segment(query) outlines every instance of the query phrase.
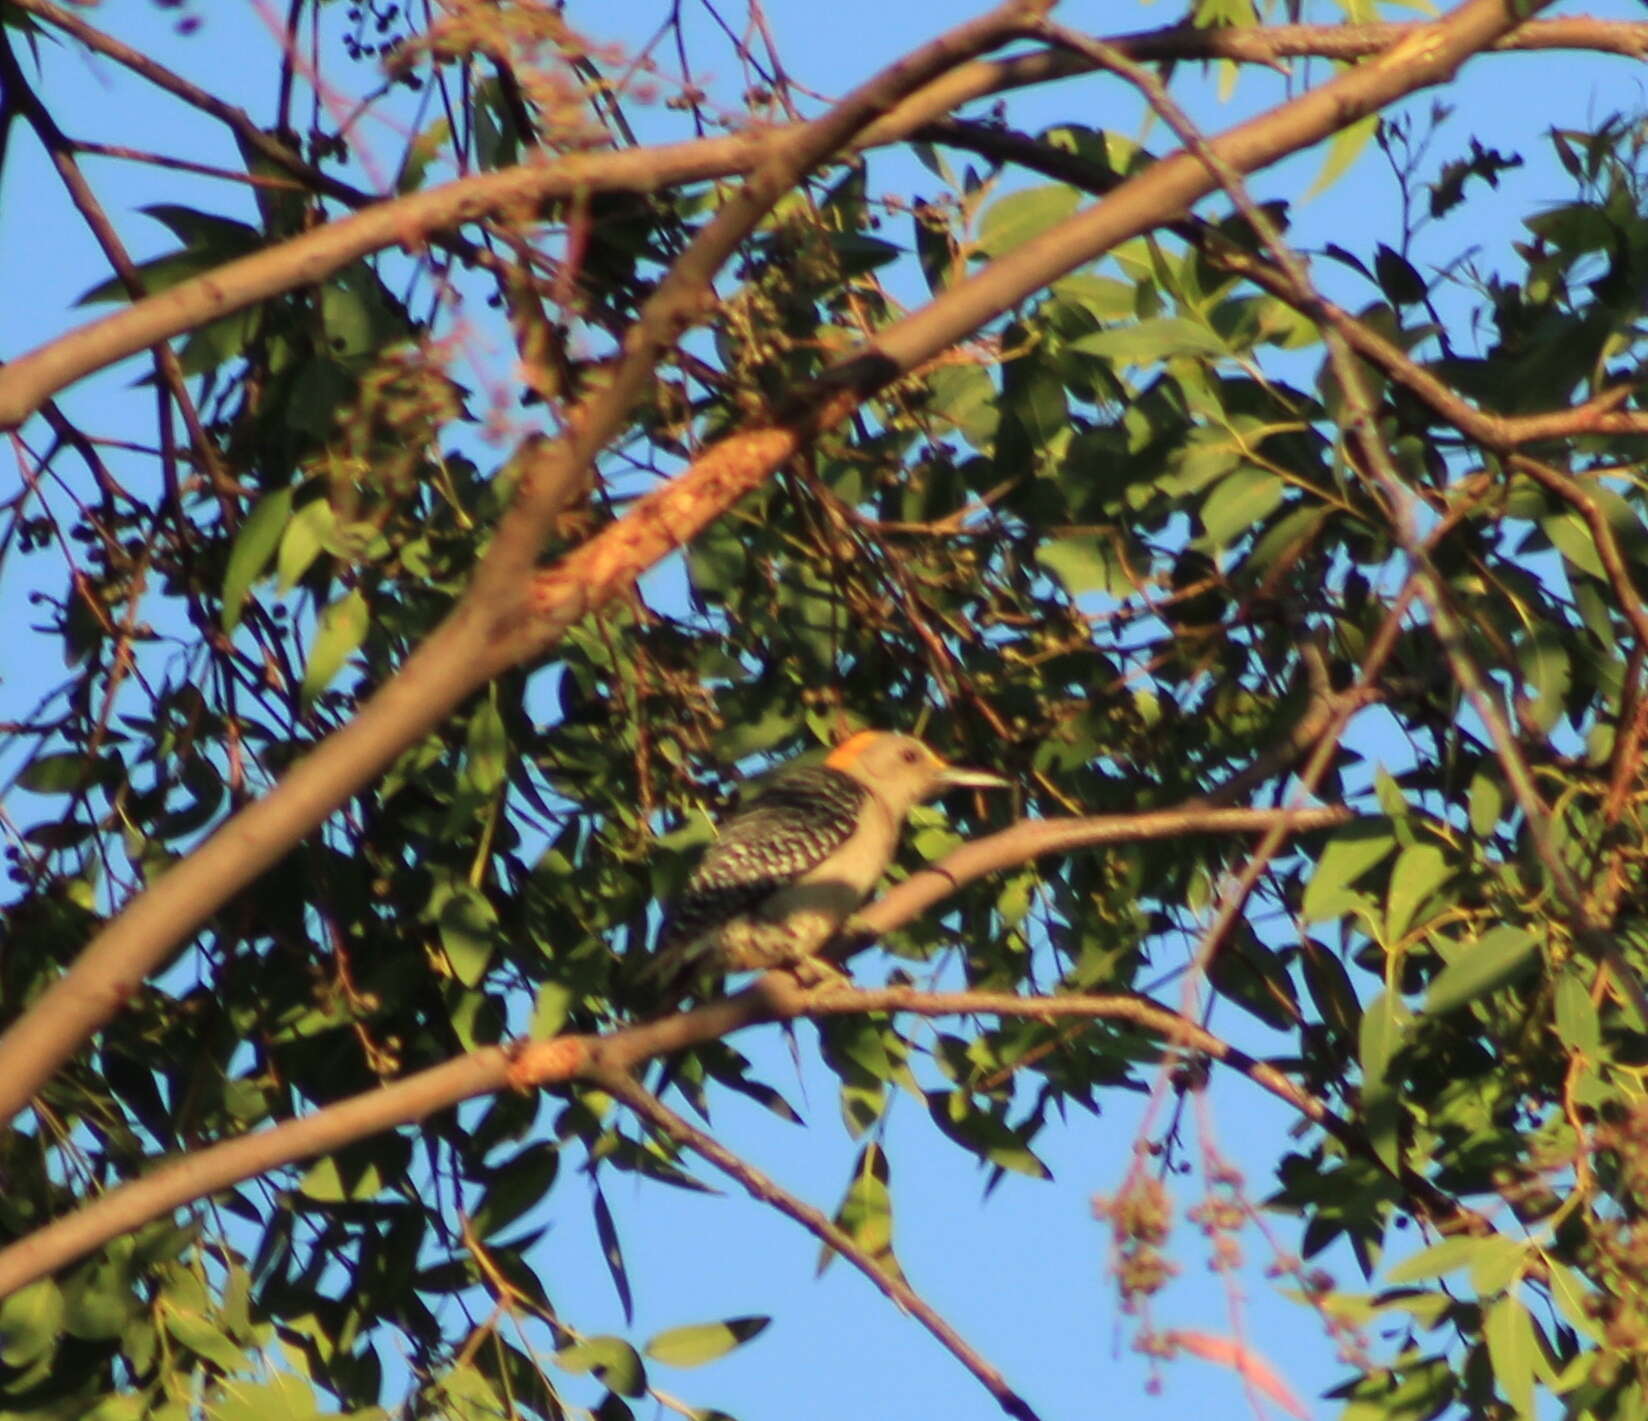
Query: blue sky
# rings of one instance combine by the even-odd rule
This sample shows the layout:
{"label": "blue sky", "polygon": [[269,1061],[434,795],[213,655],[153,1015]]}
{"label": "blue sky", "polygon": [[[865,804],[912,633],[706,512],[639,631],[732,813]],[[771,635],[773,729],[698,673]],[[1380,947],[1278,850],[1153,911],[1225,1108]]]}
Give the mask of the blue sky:
{"label": "blue sky", "polygon": [[[788,1221],[733,1194],[694,1197],[609,1172],[604,1183],[625,1244],[638,1307],[634,1327],[626,1325],[597,1250],[581,1178],[562,1175],[535,1259],[564,1318],[585,1333],[615,1332],[639,1341],[664,1327],[752,1313],[774,1313],[774,1327],[726,1360],[693,1374],[654,1373],[659,1386],[745,1418],[942,1415],[962,1421],[1001,1413],[928,1336],[839,1261],[817,1279],[818,1244]],[[1128,1348],[1134,1325],[1119,1315],[1107,1270],[1107,1233],[1091,1218],[1090,1197],[1115,1188],[1126,1171],[1142,1104],[1138,1096],[1112,1092],[1099,1119],[1077,1117],[1039,1142],[1053,1182],[1007,1177],[987,1201],[971,1162],[940,1136],[917,1100],[899,1100],[889,1125],[899,1256],[912,1281],[1048,1418],[1085,1416],[1120,1405],[1142,1414],[1175,1415],[1186,1407],[1245,1408],[1241,1384],[1232,1374],[1187,1359],[1168,1369],[1159,1401],[1143,1394],[1148,1369]],[[1580,128],[1643,103],[1639,69],[1620,59],[1548,54],[1476,60],[1443,98],[1457,110],[1436,144],[1437,157],[1457,156],[1472,135],[1529,162],[1426,236],[1414,256],[1420,267],[1476,245],[1491,268],[1521,234],[1520,219],[1567,191],[1542,136],[1551,126]],[[29,135],[16,126],[0,195],[0,358],[10,358],[86,318],[73,303],[107,268]],[[787,1126],[739,1098],[722,1098],[715,1125],[724,1141],[805,1198],[831,1211],[842,1194],[857,1147],[839,1121],[834,1077],[816,1067],[810,1028],[801,1028],[800,1073],[772,1030],[736,1042],[804,1113],[805,1127]],[[1266,1251],[1251,1235],[1239,1323],[1190,1226],[1181,1225],[1175,1250],[1185,1272],[1159,1302],[1157,1324],[1244,1335],[1324,1417],[1336,1408],[1315,1398],[1344,1373],[1317,1321],[1259,1277]],[[109,0],[88,17],[265,120],[273,105],[269,32],[247,0],[171,8]],[[771,0],[768,17],[793,78],[833,96],[978,6]],[[63,45],[42,48],[48,91],[79,137],[151,145],[232,168],[240,161],[226,133],[111,65]],[[170,234],[136,209],[162,199],[253,216],[242,192],[212,181],[94,157],[86,166],[125,241],[139,259],[171,248]],[[1375,240],[1394,241],[1395,184],[1372,148],[1342,182],[1295,207],[1294,239],[1309,250],[1332,240],[1367,257]],[[1247,1172],[1250,1192],[1259,1197],[1292,1118],[1246,1082],[1216,1073],[1206,1109],[1221,1151]],[[1011,119],[1026,130],[1069,120],[1138,133],[1140,107],[1112,81],[1092,79],[1011,97]],[[132,361],[61,396],[71,416],[96,431],[141,433],[152,417],[151,395],[129,388],[146,363]],[[12,636],[0,656],[0,719],[22,715],[63,672],[53,638]],[[1218,128],[1284,97],[1282,77],[1249,70],[1228,104],[1193,70],[1181,69],[1174,90],[1203,124]],[[575,4],[568,16],[591,36],[638,44],[662,6]],[[1063,23],[1108,34],[1170,22],[1165,8],[1064,5]],[[1254,180],[1257,197],[1303,197],[1321,165],[1320,151],[1293,159]],[[912,194],[933,188],[931,176],[903,154],[873,156],[875,182]],[[39,566],[11,558],[0,573],[0,603],[14,616]],[[680,136],[677,114],[633,107],[640,134]],[[1320,261],[1317,270],[1352,307],[1374,294]],[[702,62],[737,93],[722,47],[705,33]],[[1368,753],[1399,760],[1407,750],[1379,735],[1375,717],[1363,732]],[[1257,1032],[1230,1016],[1214,1021],[1252,1050],[1267,1047]],[[154,476],[146,459],[117,465],[139,488]],[[397,143],[383,128],[370,140],[390,168]],[[1640,10],[1617,1],[1589,12],[1638,19]],[[1194,1175],[1179,1183],[1180,1207],[1194,1203],[1201,1187]],[[1328,1260],[1344,1287],[1358,1286],[1350,1263]],[[342,86],[368,78],[337,63],[331,77]],[[15,465],[0,477],[4,496],[14,490]],[[510,360],[502,345],[489,354],[498,371]],[[597,1394],[569,1379],[570,1396]],[[180,15],[200,22],[183,35]]]}

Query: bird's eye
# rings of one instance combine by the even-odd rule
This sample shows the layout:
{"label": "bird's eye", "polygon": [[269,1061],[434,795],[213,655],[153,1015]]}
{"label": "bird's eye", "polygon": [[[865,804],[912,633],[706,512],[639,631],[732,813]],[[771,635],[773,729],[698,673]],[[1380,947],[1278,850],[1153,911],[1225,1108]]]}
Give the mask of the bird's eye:
{"label": "bird's eye", "polygon": [[922,757],[918,751],[913,747],[909,747],[904,750],[902,756],[905,763],[913,765],[919,763]]}

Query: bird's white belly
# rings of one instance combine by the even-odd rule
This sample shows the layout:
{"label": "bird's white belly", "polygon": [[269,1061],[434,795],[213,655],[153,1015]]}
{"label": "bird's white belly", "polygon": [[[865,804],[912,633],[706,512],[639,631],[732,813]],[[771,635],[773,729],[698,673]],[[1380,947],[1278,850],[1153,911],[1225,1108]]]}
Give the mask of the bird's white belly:
{"label": "bird's white belly", "polygon": [[721,931],[719,948],[729,970],[754,970],[794,964],[816,955],[858,908],[883,876],[896,844],[896,829],[882,812],[870,812],[831,861],[771,895],[755,914],[729,922]]}

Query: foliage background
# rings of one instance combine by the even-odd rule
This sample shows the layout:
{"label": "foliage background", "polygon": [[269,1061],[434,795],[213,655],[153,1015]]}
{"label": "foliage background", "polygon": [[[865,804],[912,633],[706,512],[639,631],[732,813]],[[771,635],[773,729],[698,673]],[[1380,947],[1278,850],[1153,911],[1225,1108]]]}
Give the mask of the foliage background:
{"label": "foliage background", "polygon": [[[506,678],[472,704],[333,827],[214,920],[211,932],[43,1097],[47,1110],[9,1139],[8,1179],[29,1181],[8,1200],[10,1231],[177,1150],[336,1098],[487,1039],[504,1024],[544,1026],[565,998],[580,1026],[625,1011],[616,949],[639,937],[653,888],[666,886],[704,831],[735,760],[764,752],[785,753],[833,736],[842,714],[915,723],[925,709],[943,748],[1023,775],[1034,809],[1091,813],[1175,803],[1275,743],[1300,711],[1295,653],[1308,627],[1326,628],[1328,653],[1351,670],[1388,597],[1397,565],[1388,540],[1348,530],[1320,552],[1320,562],[1270,564],[1241,542],[1247,528],[1294,506],[1272,469],[1231,459],[1232,418],[1307,409],[1321,358],[1297,323],[1264,302],[1219,306],[1217,282],[1167,243],[1103,270],[1112,283],[1077,286],[1026,307],[1001,342],[1004,396],[992,405],[975,353],[902,390],[842,442],[820,450],[696,545],[690,584],[678,563],[643,584],[658,621],[616,614],[580,628],[563,646],[559,672]],[[66,646],[71,679],[40,714],[20,702],[15,716],[50,733],[19,735],[20,793],[7,797],[19,831],[17,900],[10,909],[4,983],[9,1011],[161,850],[183,851],[236,801],[349,711],[359,669],[305,702],[303,666],[312,666],[317,607],[342,609],[326,624],[361,635],[366,685],[378,682],[462,582],[474,531],[497,514],[500,482],[492,476],[515,436],[540,413],[491,404],[514,356],[502,326],[485,324],[485,281],[454,274],[462,314],[445,317],[432,358],[389,365],[413,264],[387,257],[381,287],[363,266],[312,295],[269,303],[258,324],[221,328],[181,354],[230,475],[233,513],[195,483],[168,510],[164,467],[129,450],[104,454],[144,513],[94,511],[88,521],[140,543],[111,565],[77,554],[92,595],[64,596],[62,560],[80,500],[95,510],[96,485],[32,428],[18,464],[26,485],[46,463],[52,482],[8,535],[5,595],[28,612],[54,658]],[[563,1322],[641,1339],[668,1323],[775,1310],[782,1324],[724,1365],[705,1397],[752,1369],[755,1415],[804,1376],[809,1393],[826,1379],[887,1408],[994,1406],[971,1391],[953,1393],[949,1360],[936,1356],[925,1388],[913,1373],[930,1349],[837,1263],[817,1300],[835,1306],[800,1324],[787,1307],[793,1284],[774,1289],[786,1306],[753,1299],[781,1270],[715,1276],[724,1238],[747,1237],[750,1258],[761,1260],[789,1231],[750,1209],[635,1187],[614,1176],[648,1158],[573,1112],[569,1119],[611,1151],[599,1176],[623,1239],[642,1307],[632,1327],[577,1277],[590,1270],[587,1157],[566,1149],[549,1203],[538,1207],[561,1104],[500,1098],[468,1109],[416,1140],[379,1136],[348,1160],[243,1189],[241,1217],[218,1211],[197,1222],[259,1264],[255,1332],[220,1254],[152,1229],[141,1247],[181,1259],[129,1275],[122,1248],[64,1277],[60,1311],[27,1294],[30,1324],[7,1334],[18,1395],[61,1384],[79,1389],[61,1406],[138,1380],[154,1405],[261,1406],[305,1371],[349,1406],[373,1399],[382,1375],[397,1398],[412,1378],[486,1379],[492,1336],[469,1331],[492,1307],[483,1286],[431,1308],[408,1302],[404,1260],[474,1283],[484,1273],[453,1236],[460,1196],[505,1242],[550,1225],[543,1242],[512,1251],[531,1258]],[[1053,1415],[1113,1375],[1102,1295],[1103,1234],[1085,1218],[1087,1194],[1118,1180],[1102,1151],[1132,1136],[1126,1093],[1114,1087],[1143,1039],[1097,1031],[1039,1063],[1034,1077],[1062,1091],[1100,1090],[1106,1112],[1096,1125],[1081,1114],[1035,1141],[1057,1184],[1021,1183],[1009,1174],[986,1209],[968,1200],[977,1180],[960,1154],[938,1167],[941,1139],[905,1099],[887,1141],[899,1199],[900,1261],[940,1307]],[[1569,142],[1596,173],[1587,193],[1599,207],[1543,220],[1546,248],[1530,277],[1503,243],[1505,197],[1474,184],[1452,224],[1433,228],[1411,254],[1462,350],[1498,364],[1437,367],[1471,394],[1546,409],[1630,373],[1638,254],[1632,131],[1625,125],[1590,146]],[[757,243],[716,340],[688,342],[699,361],[731,373],[703,381],[690,421],[670,402],[697,385],[667,373],[636,438],[602,465],[604,492],[616,505],[813,368],[854,321],[875,322],[877,280],[905,301],[923,294],[888,242],[915,246],[908,212],[860,206],[850,180],[830,203]],[[1476,649],[1526,696],[1514,726],[1541,753],[1545,794],[1589,806],[1610,746],[1591,735],[1600,759],[1589,764],[1578,738],[1617,719],[1625,599],[1559,507],[1486,504],[1450,549],[1455,592],[1490,634]],[[1024,875],[974,891],[946,928],[935,918],[899,941],[917,959],[939,943],[967,942],[975,981],[1022,984],[1028,967],[1046,984],[1057,946],[1103,989],[1154,979],[1184,959],[1229,842],[1198,841],[1105,852],[1050,865],[1050,897],[1032,904]],[[1445,839],[1447,895],[1435,931],[1401,959],[1416,1006],[1435,971],[1440,944],[1472,940],[1493,921],[1538,921],[1544,901],[1536,881],[1488,899],[1478,853],[1493,857],[1493,818],[1475,789],[1484,761],[1425,632],[1409,629],[1392,678],[1394,702],[1357,727],[1363,745],[1399,777],[1413,763],[1442,767],[1373,790],[1369,766],[1346,761],[1341,795],[1371,814],[1400,800],[1452,833],[1423,829],[1362,884],[1369,912],[1417,913],[1425,895],[1399,900]],[[1577,1055],[1599,1061],[1606,1053],[1561,969],[1564,940],[1542,940],[1551,972],[1494,1008],[1473,1007],[1470,1030],[1438,1028],[1414,1058],[1407,1083],[1427,1095],[1427,1123],[1445,1142],[1414,1147],[1440,1156],[1444,1187],[1479,1193],[1524,1154],[1524,1125],[1549,1120],[1563,1085],[1548,1074]],[[1365,149],[1356,176],[1306,211],[1308,248],[1334,239],[1370,265],[1374,280],[1316,262],[1319,278],[1354,311],[1384,293],[1420,323],[1401,266],[1376,259],[1375,239],[1400,244],[1392,185]],[[827,1209],[841,1195],[856,1149],[833,1125],[833,1081],[803,1034],[807,1132],[787,1131],[781,1146],[746,1106],[717,1099],[716,1129]],[[655,254],[678,251],[691,203],[657,214],[617,199],[588,220],[601,237],[577,265],[582,322],[570,362],[602,351],[636,294],[628,247],[650,243]],[[1185,612],[1091,627],[1075,616],[1056,578],[1078,589],[1077,610],[1137,605],[1141,594],[1105,559],[1109,528],[1124,527],[1170,589],[1207,566],[1183,555],[1185,539],[1212,530],[1204,551],[1231,550],[1225,576]],[[954,543],[907,531],[884,535],[904,561],[877,554],[876,533],[841,513],[824,491],[896,524],[924,523],[1017,476],[996,502],[1001,521],[960,544],[986,550],[994,589],[982,600]],[[1368,1037],[1327,1016],[1291,1046],[1221,1006],[1214,1023],[1252,1049],[1310,1053],[1319,1089],[1353,1091]],[[1486,299],[1438,282],[1430,265],[1493,236],[1478,261],[1519,280],[1505,349],[1466,313]],[[1584,98],[1589,115],[1499,115],[1472,105],[1438,153],[1468,152],[1467,130],[1495,148],[1537,158],[1542,124],[1594,129],[1608,102]],[[1419,481],[1463,478],[1480,452],[1451,453],[1445,431],[1391,395],[1391,443]],[[279,205],[187,197],[148,174],[132,192],[112,190],[135,243],[146,230],[136,203],[193,201],[269,232],[292,232],[302,215]],[[1012,179],[974,202],[984,251],[1005,251],[1069,199],[1044,192],[1014,198]],[[158,630],[131,640],[139,670],[118,687],[119,714],[166,720],[165,733],[113,718],[124,747],[98,726],[135,567],[145,580],[140,619]],[[98,434],[154,430],[154,407],[98,389],[69,394],[73,422]],[[1284,433],[1265,450],[1295,480],[1303,468],[1358,507],[1327,445]],[[252,508],[281,540],[266,551],[289,585],[251,579],[221,521],[239,524]],[[251,235],[173,211],[171,231],[199,266],[223,260]],[[958,632],[946,661],[913,636],[903,570]],[[1459,1313],[1425,1336],[1405,1382],[1425,1410],[1441,1382],[1420,1364],[1452,1331],[1480,1337],[1481,1319]],[[1597,436],[1562,446],[1561,459],[1618,466],[1631,496],[1632,440]],[[1289,909],[1330,903],[1333,874],[1318,869],[1315,905],[1300,898],[1309,873],[1285,857],[1268,885]],[[1244,1083],[1212,1096],[1219,1140],[1246,1136],[1255,1106]],[[1515,1338],[1472,1352],[1477,1385],[1520,1384]],[[1300,936],[1263,900],[1254,915],[1250,962],[1268,966],[1265,944],[1298,946]],[[5,191],[46,191],[13,113]],[[1210,1300],[1179,1291],[1166,1324],[1227,1332]],[[1334,1180],[1329,1211],[1372,1209],[1387,1196],[1365,1177]],[[1486,1296],[1517,1298],[1509,1279],[1532,1256],[1507,1218],[1511,1247]],[[236,651],[213,639],[227,587],[245,592]],[[1293,991],[1308,1012],[1343,1004],[1292,959]],[[74,88],[40,87],[66,127],[94,121]],[[792,1069],[776,1041],[762,1046],[760,1076],[792,1097]],[[86,273],[70,294],[93,284],[91,261],[11,262],[12,282],[32,268]],[[935,176],[870,171],[899,196],[938,190]],[[1260,185],[1260,195],[1299,194],[1319,157]],[[1266,1000],[1239,971],[1215,984],[1267,1017]],[[945,844],[936,815],[913,835],[911,863]],[[67,223],[7,225],[6,242],[74,231]],[[600,501],[557,532],[572,543],[607,515]],[[1500,853],[1527,861],[1504,795]],[[1579,184],[1547,159],[1539,199]],[[1609,1209],[1581,1213],[1593,1245],[1614,1227]],[[1249,1335],[1276,1359],[1296,1328]],[[1081,115],[1084,105],[1018,120],[1029,130]],[[1328,1257],[1347,1292],[1360,1289],[1343,1248]],[[242,1364],[240,1348],[280,1357],[260,1378]],[[856,1106],[883,1096],[845,1063]],[[1625,1063],[1596,1074],[1628,1103]],[[1104,120],[1120,133],[1138,131],[1137,104]],[[280,491],[298,488],[308,520],[290,521]],[[483,1336],[470,1367],[447,1370],[468,1337]],[[1020,1087],[1007,1118],[1020,1125],[1037,1088]],[[678,110],[641,107],[647,124],[685,123]],[[986,637],[968,637],[986,607],[1005,616]],[[253,342],[256,389],[231,360]],[[603,1395],[546,1365],[573,1398]],[[669,1317],[653,1291],[687,1280]],[[731,648],[757,673],[727,684]],[[1235,103],[1250,104],[1266,77],[1248,74]],[[385,1320],[404,1340],[362,1345]],[[1206,1159],[1188,1131],[1182,1149],[1194,1172]],[[540,856],[542,832],[577,871]],[[1411,107],[1409,133],[1422,134],[1429,100]],[[1629,1033],[1610,1009],[1608,1053]],[[1581,1325],[1564,1312],[1538,1312],[1546,1327]],[[39,672],[8,677],[12,687],[46,688]],[[804,1340],[779,1362],[784,1323]],[[539,1322],[526,1332],[540,1349],[558,1338]],[[1526,186],[1509,199],[1516,221],[1529,214]],[[893,1344],[887,1372],[871,1366],[876,1345]],[[933,1065],[919,1066],[928,1089],[948,1088]],[[1045,639],[1080,628],[1082,642],[1061,648]],[[328,419],[336,404],[358,402],[340,428]],[[341,11],[326,11],[334,62]],[[710,1243],[700,1262],[683,1252],[695,1236]],[[1365,1004],[1375,985],[1365,972],[1352,984]],[[492,1130],[499,1146],[487,1162],[475,1157]],[[380,162],[396,166],[399,150],[380,139]],[[1196,108],[1212,124],[1241,109]],[[1593,1278],[1607,1283],[1611,1264],[1593,1255]],[[1556,65],[1549,56],[1478,64]],[[73,320],[66,313],[42,324],[45,338]],[[201,35],[177,37],[180,65]],[[444,468],[425,463],[426,444],[445,453]],[[734,635],[721,635],[720,608],[730,609]],[[1183,1240],[1189,1267],[1199,1267],[1198,1246]],[[484,123],[469,151],[483,163]],[[951,457],[928,457],[927,445],[948,444]]]}

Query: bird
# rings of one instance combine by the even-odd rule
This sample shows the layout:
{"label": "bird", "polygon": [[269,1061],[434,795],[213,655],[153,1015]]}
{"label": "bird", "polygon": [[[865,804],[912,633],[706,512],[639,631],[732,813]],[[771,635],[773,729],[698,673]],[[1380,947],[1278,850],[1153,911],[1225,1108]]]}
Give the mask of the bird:
{"label": "bird", "polygon": [[866,729],[843,741],[815,766],[782,770],[751,802],[727,818],[680,891],[667,905],[656,951],[640,976],[672,990],[673,1000],[712,974],[788,967],[812,985],[840,975],[818,957],[877,885],[893,858],[907,816],[916,805],[954,788],[1009,788],[1011,781],[989,772],[952,766],[915,736]]}

